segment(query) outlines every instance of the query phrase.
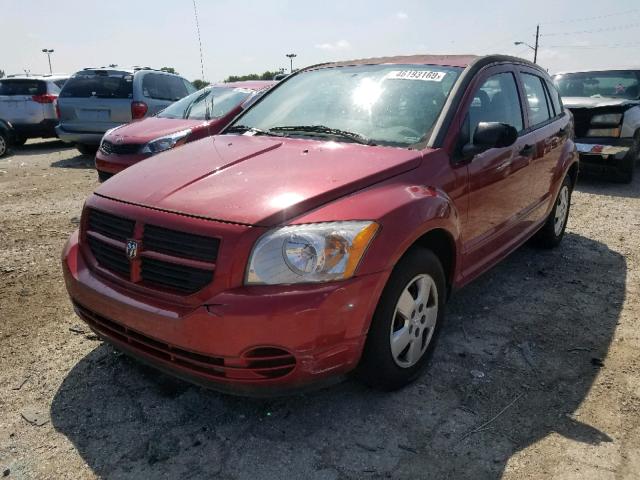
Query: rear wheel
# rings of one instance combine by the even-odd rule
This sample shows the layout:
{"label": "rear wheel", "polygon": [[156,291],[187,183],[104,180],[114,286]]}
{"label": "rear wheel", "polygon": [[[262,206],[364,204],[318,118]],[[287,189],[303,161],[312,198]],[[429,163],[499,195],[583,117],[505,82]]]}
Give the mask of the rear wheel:
{"label": "rear wheel", "polygon": [[636,165],[638,158],[638,154],[635,152],[630,152],[623,161],[622,165],[620,169],[620,181],[624,183],[630,183],[633,181]]}
{"label": "rear wheel", "polygon": [[558,245],[561,241],[564,235],[567,223],[570,207],[573,184],[569,174],[564,179],[552,210],[547,218],[546,222],[536,235],[535,240],[542,248],[552,248]]}
{"label": "rear wheel", "polygon": [[0,131],[0,157],[4,156],[7,153],[8,149],[8,141],[7,137],[4,133]]}
{"label": "rear wheel", "polygon": [[77,144],[76,147],[79,152],[84,155],[92,155],[96,153],[98,149],[98,147],[99,146],[95,145]]}
{"label": "rear wheel", "polygon": [[434,347],[443,317],[446,294],[446,285],[444,272],[438,257],[429,250],[417,248],[408,252],[393,270],[377,306],[367,338],[362,358],[357,373],[363,381],[371,386],[384,390],[393,390],[403,387],[416,379],[426,367]]}

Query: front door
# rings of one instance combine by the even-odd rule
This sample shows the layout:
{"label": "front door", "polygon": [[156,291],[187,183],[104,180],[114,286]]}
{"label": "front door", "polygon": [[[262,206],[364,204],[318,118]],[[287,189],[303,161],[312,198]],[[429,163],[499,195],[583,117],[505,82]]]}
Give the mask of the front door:
{"label": "front door", "polygon": [[529,166],[535,151],[535,135],[526,132],[518,84],[511,66],[501,66],[488,69],[475,84],[475,93],[468,106],[467,129],[471,138],[479,122],[499,122],[511,125],[521,134],[511,147],[490,149],[476,156],[467,164],[469,184],[469,204],[462,232],[464,255],[464,275],[471,277],[495,260],[513,244],[519,234],[520,219],[532,203]]}

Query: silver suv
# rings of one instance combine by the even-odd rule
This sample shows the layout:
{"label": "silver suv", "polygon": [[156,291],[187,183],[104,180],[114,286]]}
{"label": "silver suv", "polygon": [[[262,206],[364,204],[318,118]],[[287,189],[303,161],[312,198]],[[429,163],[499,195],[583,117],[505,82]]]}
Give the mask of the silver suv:
{"label": "silver suv", "polygon": [[55,127],[58,122],[56,110],[56,103],[60,92],[68,77],[61,75],[53,76],[16,76],[0,79],[0,118],[12,124],[15,134],[14,144],[21,145],[29,138],[48,137],[55,137]]}
{"label": "silver suv", "polygon": [[109,68],[87,68],[74,74],[65,85],[60,94],[58,103],[60,122],[55,131],[60,139],[66,142],[75,144],[81,153],[95,153],[104,134],[108,130],[131,121],[154,115],[176,100],[196,91],[195,87],[187,80],[177,75],[151,69],[135,67],[131,69]]}

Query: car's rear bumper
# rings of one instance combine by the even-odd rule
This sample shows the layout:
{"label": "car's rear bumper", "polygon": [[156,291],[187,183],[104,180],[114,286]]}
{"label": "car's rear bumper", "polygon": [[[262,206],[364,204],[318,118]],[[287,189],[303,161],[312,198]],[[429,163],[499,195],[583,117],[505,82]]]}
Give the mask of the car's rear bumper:
{"label": "car's rear bumper", "polygon": [[84,132],[70,131],[65,129],[60,125],[55,127],[56,135],[63,141],[67,143],[74,143],[88,145],[99,145],[104,133],[105,132]]}
{"label": "car's rear bumper", "polygon": [[55,128],[58,122],[58,119],[46,119],[38,123],[33,124],[21,123],[16,123],[12,122],[12,125],[18,137],[33,138],[47,138],[56,136]]}
{"label": "car's rear bumper", "polygon": [[77,233],[71,237],[63,252],[63,271],[68,292],[78,313],[98,335],[117,347],[170,373],[224,392],[263,396],[282,394],[331,381],[353,369],[359,361],[371,317],[389,272],[377,273],[330,284],[286,286],[240,287],[221,292],[203,304],[194,306],[172,305],[157,299],[137,296],[103,278],[88,267],[80,250]]}
{"label": "car's rear bumper", "polygon": [[150,154],[140,154],[142,153],[125,155],[117,154],[104,154],[100,149],[96,154],[95,161],[96,169],[102,172],[106,172],[110,174],[116,174],[134,164],[151,156]]}

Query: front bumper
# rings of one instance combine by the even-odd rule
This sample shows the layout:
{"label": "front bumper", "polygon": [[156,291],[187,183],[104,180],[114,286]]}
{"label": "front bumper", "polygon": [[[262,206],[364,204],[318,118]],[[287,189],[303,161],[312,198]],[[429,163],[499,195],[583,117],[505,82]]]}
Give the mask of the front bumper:
{"label": "front bumper", "polygon": [[118,173],[132,165],[151,156],[150,154],[143,154],[143,153],[123,155],[119,154],[105,154],[99,149],[96,154],[95,161],[96,169],[99,171],[106,172],[112,174]]}
{"label": "front bumper", "polygon": [[77,231],[65,246],[62,262],[66,286],[77,312],[97,334],[118,348],[167,372],[224,392],[246,395],[268,396],[286,393],[329,381],[346,373],[356,366],[360,357],[371,318],[389,272],[378,273],[329,284],[314,285],[239,287],[218,293],[206,302],[195,306],[172,304],[153,298],[139,296],[109,281],[90,269],[80,250]]}
{"label": "front bumper", "polygon": [[55,127],[55,134],[65,143],[70,143],[88,145],[99,145],[104,133],[105,132],[81,132],[65,130],[60,124]]}

